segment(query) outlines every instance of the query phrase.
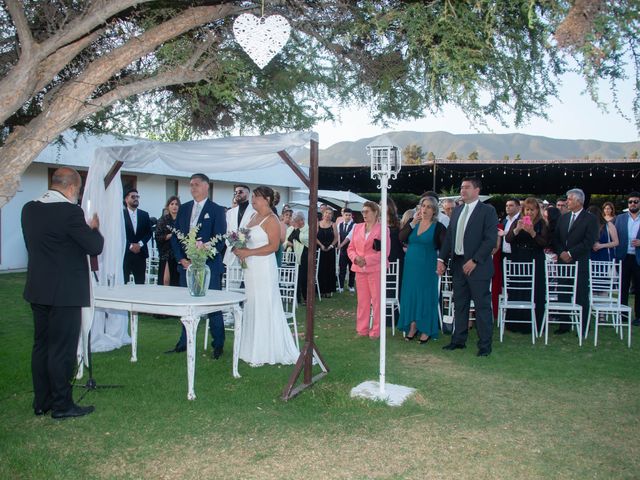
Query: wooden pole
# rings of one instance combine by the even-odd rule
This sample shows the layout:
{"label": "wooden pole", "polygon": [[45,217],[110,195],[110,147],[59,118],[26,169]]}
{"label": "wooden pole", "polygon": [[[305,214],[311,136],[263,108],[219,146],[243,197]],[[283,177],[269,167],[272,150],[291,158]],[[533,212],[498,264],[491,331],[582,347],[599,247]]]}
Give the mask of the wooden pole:
{"label": "wooden pole", "polygon": [[[317,237],[317,230],[318,220],[317,216],[318,184],[318,142],[311,140],[309,183],[308,182],[309,194],[308,223],[309,227],[309,239],[307,279],[306,318],[305,341],[297,362],[287,384],[284,388],[282,398],[286,401],[292,398],[326,375],[329,371],[315,344],[314,337],[315,276],[316,258],[315,238]],[[323,371],[314,377],[312,373],[313,359],[315,358]],[[303,378],[302,384],[295,388],[293,388],[302,372]],[[280,156],[289,164],[285,158],[287,152],[279,152]]]}

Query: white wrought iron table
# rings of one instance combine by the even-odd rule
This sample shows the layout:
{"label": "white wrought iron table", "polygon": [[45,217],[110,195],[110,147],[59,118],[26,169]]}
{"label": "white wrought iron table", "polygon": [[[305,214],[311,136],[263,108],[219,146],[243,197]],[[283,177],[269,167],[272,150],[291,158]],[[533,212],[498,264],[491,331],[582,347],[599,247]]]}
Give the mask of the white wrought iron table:
{"label": "white wrought iron table", "polygon": [[226,291],[208,290],[206,295],[202,297],[196,297],[190,296],[186,288],[151,285],[119,285],[112,289],[102,286],[97,286],[93,288],[95,308],[104,309],[125,310],[130,312],[130,325],[131,329],[132,349],[131,362],[137,362],[138,313],[160,314],[179,317],[186,330],[187,344],[187,351],[188,399],[192,400],[196,398],[194,386],[196,347],[196,332],[201,317],[225,307],[231,307],[234,317],[234,330],[233,363],[232,372],[234,377],[239,377],[238,368],[239,341],[242,327],[242,310],[239,304],[245,300],[245,295],[236,292]]}

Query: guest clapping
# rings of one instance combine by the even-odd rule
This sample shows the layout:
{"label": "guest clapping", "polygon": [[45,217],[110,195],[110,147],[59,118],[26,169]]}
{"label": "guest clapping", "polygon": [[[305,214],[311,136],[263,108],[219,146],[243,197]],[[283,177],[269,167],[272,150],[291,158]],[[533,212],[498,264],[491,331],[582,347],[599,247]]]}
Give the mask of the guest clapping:
{"label": "guest clapping", "polygon": [[[356,327],[358,335],[368,336],[373,339],[378,338],[380,333],[380,268],[386,268],[386,265],[381,267],[380,260],[381,241],[382,229],[378,221],[379,213],[379,206],[374,202],[366,201],[363,206],[362,213],[364,222],[355,226],[353,232],[353,237],[348,247],[348,255],[353,263],[353,269],[356,274],[357,304],[357,316]],[[390,244],[388,229],[386,233],[387,239],[387,249],[385,257],[388,257]],[[373,327],[369,328],[370,309],[373,308]]]}
{"label": "guest clapping", "polygon": [[398,329],[405,332],[407,341],[413,340],[419,331],[421,344],[427,343],[430,338],[437,338],[439,332],[438,309],[438,277],[436,272],[437,264],[437,253],[444,240],[446,229],[437,219],[438,211],[438,204],[436,199],[430,196],[426,196],[421,199],[418,210],[415,215],[413,221],[404,226],[399,235],[401,241],[408,241],[402,286],[400,316],[398,324]]}
{"label": "guest clapping", "polygon": [[[518,220],[512,223],[505,239],[510,244],[511,250],[510,259],[515,262],[535,262],[535,278],[534,282],[535,288],[534,297],[537,328],[541,328],[545,307],[545,249],[549,245],[551,238],[548,226],[543,217],[538,203],[535,198],[529,197],[523,203],[523,211]],[[506,328],[513,331],[519,331],[523,333],[531,333],[531,326],[526,323],[507,323]],[[519,292],[510,292],[510,298],[517,300]],[[514,316],[525,311],[509,313]],[[525,292],[523,298],[529,297]],[[525,320],[523,315],[519,320]]]}

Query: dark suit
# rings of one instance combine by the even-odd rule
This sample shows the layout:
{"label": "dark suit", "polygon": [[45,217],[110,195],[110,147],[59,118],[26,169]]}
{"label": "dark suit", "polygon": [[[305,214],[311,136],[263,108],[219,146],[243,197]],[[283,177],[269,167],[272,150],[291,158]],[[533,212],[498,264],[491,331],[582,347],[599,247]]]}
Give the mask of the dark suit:
{"label": "dark suit", "polygon": [[81,207],[67,202],[47,203],[32,200],[24,206],[22,212],[22,229],[28,255],[27,279],[24,291],[24,299],[31,304],[34,321],[34,342],[32,352],[32,372],[34,392],[34,410],[67,410],[73,406],[71,380],[76,362],[76,353],[81,323],[81,308],[90,304],[90,281],[87,255],[97,255],[101,253],[104,241],[102,235],[88,226]]}
{"label": "dark suit", "polygon": [[[478,350],[490,352],[493,332],[493,320],[490,290],[490,284],[494,271],[491,253],[496,244],[497,238],[497,215],[495,209],[491,206],[478,201],[473,211],[469,216],[464,233],[463,242],[464,255],[460,256],[455,254],[455,243],[459,219],[463,210],[464,204],[455,208],[440,252],[438,257],[446,264],[449,258],[452,257],[453,298],[455,306],[454,319],[454,332],[450,343],[458,345],[465,345],[468,335],[468,326],[470,301],[473,300],[476,313],[476,326],[478,333]],[[477,265],[470,275],[464,275],[463,266],[471,258]]]}
{"label": "dark suit", "polygon": [[[567,250],[571,256],[571,263],[578,261],[576,301],[583,309],[582,322],[583,334],[586,328],[589,311],[589,261],[593,245],[597,241],[599,233],[599,225],[595,216],[583,209],[579,214],[569,229],[572,212],[564,213],[559,219],[554,234],[553,247],[558,256],[558,262],[562,262],[559,255]],[[570,329],[569,324],[561,324],[559,328],[562,332]]]}
{"label": "dark suit", "polygon": [[[353,289],[355,282],[355,272],[351,271],[352,263],[347,254],[347,250],[349,243],[348,241],[339,251],[339,285],[340,289],[344,289],[345,285],[344,285],[347,268],[349,268],[349,274],[348,287]],[[343,222],[340,223],[338,228],[339,234],[339,245],[343,242],[354,227],[355,223],[353,220],[347,225]]]}
{"label": "dark suit", "polygon": [[[632,280],[636,292],[634,304],[634,318],[640,318],[640,248],[636,247],[633,254],[628,254],[629,240],[628,222],[630,217],[628,211],[617,216],[615,220],[615,225],[619,239],[619,244],[615,251],[616,259],[622,261],[621,284],[621,302],[627,306],[629,303],[629,292]],[[640,240],[640,228],[635,238]]]}
{"label": "dark suit", "polygon": [[[146,259],[149,257],[147,242],[152,238],[152,231],[150,219],[148,213],[140,209],[137,209],[137,227],[134,233],[133,226],[128,209],[126,207],[123,211],[125,225],[126,241],[125,252],[123,262],[124,282],[128,283],[130,274],[133,273],[136,284],[145,284]],[[131,244],[139,244],[140,241],[144,244],[137,254],[130,250]]]}
{"label": "dark suit", "polygon": [[[206,242],[216,235],[223,235],[227,232],[225,211],[221,206],[207,199],[202,208],[197,223],[200,227],[197,236]],[[223,272],[223,250],[225,243],[222,239],[216,246],[218,253],[214,258],[206,261],[211,271],[209,289],[221,290],[221,279]],[[209,315],[213,348],[224,346],[225,335],[222,314],[219,310]],[[190,222],[194,201],[192,200],[181,205],[176,218],[176,229],[187,235],[190,229]],[[178,264],[178,269],[180,276],[180,285],[186,288],[186,270],[180,265],[180,261],[187,258],[183,247],[175,235],[171,239],[173,251]],[[178,348],[186,347],[186,333],[183,326],[181,337],[177,345]]]}

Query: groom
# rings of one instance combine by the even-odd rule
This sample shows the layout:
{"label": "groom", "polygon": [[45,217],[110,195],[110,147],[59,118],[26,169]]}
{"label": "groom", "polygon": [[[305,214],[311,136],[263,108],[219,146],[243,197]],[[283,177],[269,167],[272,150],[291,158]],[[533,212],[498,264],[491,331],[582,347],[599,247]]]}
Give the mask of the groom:
{"label": "groom", "polygon": [[[226,220],[223,208],[209,199],[209,178],[200,172],[191,176],[190,181],[190,189],[193,200],[182,204],[178,211],[176,221],[176,229],[186,235],[192,227],[199,225],[198,236],[205,242],[216,235],[224,235],[226,231]],[[209,314],[209,321],[213,350],[213,358],[218,359],[223,353],[225,334],[222,313],[219,311]],[[224,244],[221,240],[217,245],[218,255],[206,262],[211,271],[209,289],[221,290],[221,277],[223,272],[222,257],[221,252]],[[178,263],[178,269],[180,276],[180,285],[186,288],[186,270],[191,262],[186,256],[182,243],[173,235],[171,239],[173,252]],[[186,351],[186,332],[183,326],[180,338],[174,349],[165,353]]]}

